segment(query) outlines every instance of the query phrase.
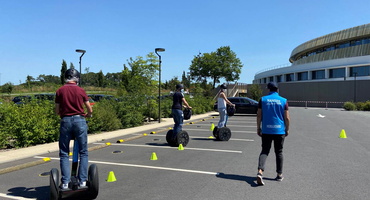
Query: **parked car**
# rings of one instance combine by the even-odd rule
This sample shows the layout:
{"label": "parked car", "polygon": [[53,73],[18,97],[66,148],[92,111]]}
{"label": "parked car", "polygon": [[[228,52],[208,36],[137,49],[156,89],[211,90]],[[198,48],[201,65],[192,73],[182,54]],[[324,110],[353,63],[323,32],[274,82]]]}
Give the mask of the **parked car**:
{"label": "parked car", "polygon": [[34,97],[39,100],[47,100],[54,101],[55,99],[55,95],[57,94],[53,93],[43,93],[39,94],[35,94]]}
{"label": "parked car", "polygon": [[12,99],[12,101],[16,104],[23,104],[28,102],[31,101],[31,96],[27,95],[23,95],[25,96],[17,96]]}
{"label": "parked car", "polygon": [[113,95],[96,94],[88,94],[88,97],[90,97],[96,102],[98,102],[104,99],[107,100],[118,100],[116,99],[115,99]]}
{"label": "parked car", "polygon": [[[245,97],[229,97],[228,100],[235,105],[236,110],[235,113],[246,114],[257,114],[258,106],[258,102],[252,99]],[[217,100],[216,103],[214,105],[214,110],[218,112],[217,105],[218,105]]]}

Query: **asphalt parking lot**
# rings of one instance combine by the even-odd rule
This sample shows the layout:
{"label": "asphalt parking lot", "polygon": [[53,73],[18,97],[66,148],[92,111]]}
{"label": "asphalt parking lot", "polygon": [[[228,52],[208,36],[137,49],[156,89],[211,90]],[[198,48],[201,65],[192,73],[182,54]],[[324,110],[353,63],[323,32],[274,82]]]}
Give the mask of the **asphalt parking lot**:
{"label": "asphalt parking lot", "polygon": [[[230,118],[227,126],[232,130],[232,138],[226,142],[215,141],[210,130],[211,123],[217,124],[219,115],[212,115],[199,119],[185,121],[183,129],[189,133],[190,137],[189,143],[183,151],[167,145],[165,137],[167,131],[170,126],[163,126],[144,131],[92,143],[89,147],[98,146],[104,147],[89,152],[89,164],[96,163],[99,169],[100,189],[98,199],[221,199],[356,199],[370,199],[368,184],[370,180],[370,174],[367,169],[370,164],[370,137],[369,133],[370,125],[370,112],[349,112],[338,109],[290,108],[291,120],[290,136],[286,138],[284,153],[284,178],[283,182],[275,182],[275,156],[272,150],[266,164],[265,179],[265,186],[257,186],[255,180],[258,158],[260,151],[260,138],[256,134],[256,115],[237,115]],[[40,160],[47,157],[52,160],[35,166],[0,175],[0,199],[49,199],[49,177],[47,173],[52,168],[59,168],[58,152],[52,152],[0,164],[0,169]],[[106,182],[109,172],[113,172],[117,180],[113,182]],[[340,130],[345,130],[347,138],[339,138]],[[154,152],[158,160],[150,160]],[[126,141],[117,143],[121,139]],[[136,138],[131,140],[127,138]]]}

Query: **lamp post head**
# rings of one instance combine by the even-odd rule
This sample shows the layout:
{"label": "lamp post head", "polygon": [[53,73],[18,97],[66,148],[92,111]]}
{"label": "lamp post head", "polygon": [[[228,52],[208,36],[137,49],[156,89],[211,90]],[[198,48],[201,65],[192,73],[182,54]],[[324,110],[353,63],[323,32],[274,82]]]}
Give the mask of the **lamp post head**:
{"label": "lamp post head", "polygon": [[155,52],[164,52],[166,50],[163,48],[155,48]]}
{"label": "lamp post head", "polygon": [[86,51],[87,50],[77,49],[76,48],[76,52],[81,53],[85,53]]}

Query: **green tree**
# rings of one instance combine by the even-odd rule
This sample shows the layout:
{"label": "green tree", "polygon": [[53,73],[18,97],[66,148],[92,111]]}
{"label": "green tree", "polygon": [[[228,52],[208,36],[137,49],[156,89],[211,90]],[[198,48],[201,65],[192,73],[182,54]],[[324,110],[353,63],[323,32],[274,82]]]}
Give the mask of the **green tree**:
{"label": "green tree", "polygon": [[10,82],[7,83],[2,86],[2,93],[4,93],[11,94],[14,88],[14,85]]}
{"label": "green tree", "polygon": [[263,96],[263,92],[262,89],[261,89],[259,84],[253,84],[249,86],[248,91],[248,97],[257,101],[259,101],[262,96]]}
{"label": "green tree", "polygon": [[[71,61],[69,69],[70,68],[71,69],[75,69],[74,65]],[[80,71],[79,73],[81,73]]]}
{"label": "green tree", "polygon": [[26,79],[26,84],[29,89],[31,89],[32,83],[35,79],[31,76],[29,74]]}
{"label": "green tree", "polygon": [[234,81],[238,80],[241,72],[243,65],[240,60],[236,55],[230,48],[229,46],[224,46],[219,48],[215,52],[200,54],[195,56],[190,67],[190,74],[192,78],[198,81],[202,82],[208,78],[211,78],[213,82],[213,88],[215,88],[215,84],[220,82],[220,78],[224,78],[228,81]]}
{"label": "green tree", "polygon": [[140,56],[136,57],[136,59],[130,58],[128,61],[129,68],[124,63],[124,69],[121,75],[121,89],[125,92],[129,93],[133,93],[150,94],[156,86],[157,81],[155,79],[159,68],[158,63],[157,57],[153,53],[149,53],[146,57],[146,59]]}
{"label": "green tree", "polygon": [[104,85],[104,75],[101,69],[97,75],[98,75],[98,80],[97,78],[98,83],[98,87],[103,87]]}
{"label": "green tree", "polygon": [[62,86],[65,82],[65,80],[64,75],[67,70],[67,64],[65,60],[62,61],[61,72],[60,79]]}
{"label": "green tree", "polygon": [[186,75],[185,71],[183,71],[181,83],[182,82],[186,88],[190,88],[191,81],[190,80],[190,76],[186,76]]}

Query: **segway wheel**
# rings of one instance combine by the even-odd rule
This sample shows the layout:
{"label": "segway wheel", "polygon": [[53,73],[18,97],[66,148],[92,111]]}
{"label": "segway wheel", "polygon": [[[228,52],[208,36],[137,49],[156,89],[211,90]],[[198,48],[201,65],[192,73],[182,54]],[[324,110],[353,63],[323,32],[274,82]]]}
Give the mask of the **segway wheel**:
{"label": "segway wheel", "polygon": [[59,198],[59,174],[58,169],[54,168],[52,168],[50,172],[50,199],[53,200],[58,200]]}
{"label": "segway wheel", "polygon": [[95,164],[91,164],[88,171],[88,192],[89,198],[94,199],[98,196],[99,190],[99,182],[98,169],[96,165]]}
{"label": "segway wheel", "polygon": [[187,132],[186,131],[182,131],[178,133],[175,141],[175,146],[179,146],[181,143],[184,148],[188,143],[189,141],[189,136]]}
{"label": "segway wheel", "polygon": [[175,141],[172,139],[173,135],[173,130],[169,130],[166,135],[166,139],[167,143],[171,146],[175,146]]}
{"label": "segway wheel", "polygon": [[228,141],[231,137],[231,131],[230,129],[226,127],[223,127],[219,129],[218,130],[216,134],[217,135],[216,139],[222,141]]}
{"label": "segway wheel", "polygon": [[216,139],[217,137],[217,133],[218,127],[216,127],[218,126],[214,127],[213,131],[213,135]]}

